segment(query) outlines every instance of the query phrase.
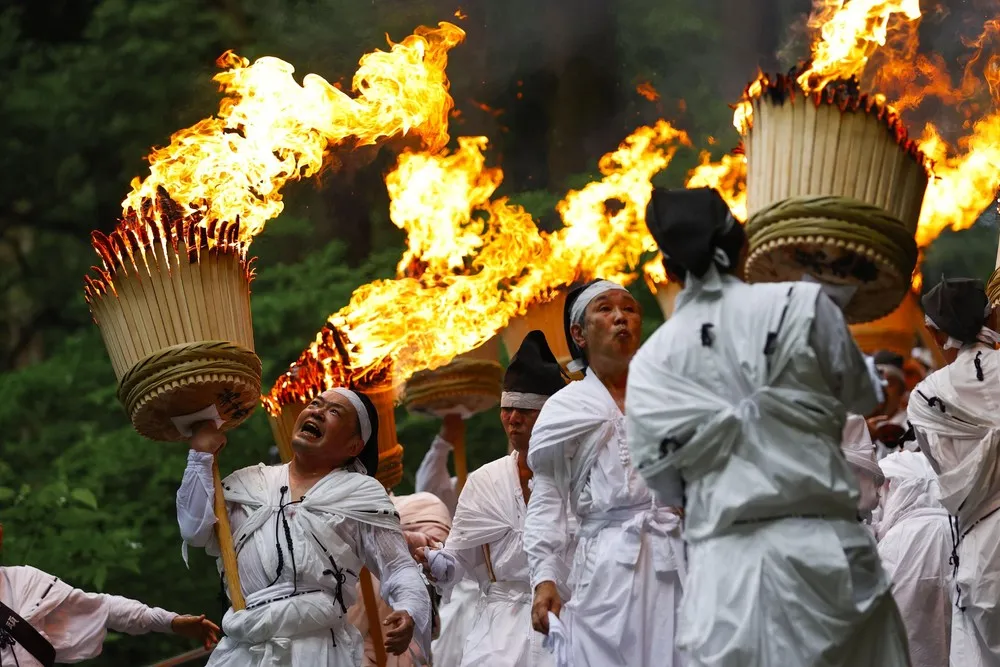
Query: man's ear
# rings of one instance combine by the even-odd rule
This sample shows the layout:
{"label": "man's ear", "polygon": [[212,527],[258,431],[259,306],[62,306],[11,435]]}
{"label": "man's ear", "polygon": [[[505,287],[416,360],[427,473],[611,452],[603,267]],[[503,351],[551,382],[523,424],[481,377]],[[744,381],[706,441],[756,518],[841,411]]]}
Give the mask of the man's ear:
{"label": "man's ear", "polygon": [[577,346],[581,349],[585,349],[586,345],[586,342],[582,332],[584,330],[580,324],[573,323],[570,328],[570,334]]}
{"label": "man's ear", "polygon": [[361,436],[359,432],[352,437],[350,448],[350,454],[356,457],[360,455],[363,450],[365,446],[365,442]]}

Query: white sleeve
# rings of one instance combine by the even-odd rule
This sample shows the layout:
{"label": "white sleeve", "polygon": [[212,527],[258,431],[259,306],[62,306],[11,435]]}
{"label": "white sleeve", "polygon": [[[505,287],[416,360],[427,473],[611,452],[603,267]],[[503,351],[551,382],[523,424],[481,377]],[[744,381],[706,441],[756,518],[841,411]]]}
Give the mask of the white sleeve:
{"label": "white sleeve", "polygon": [[809,343],[815,354],[822,374],[832,394],[846,406],[847,411],[866,416],[872,413],[879,404],[880,380],[872,376],[866,360],[853,338],[841,311],[823,292],[819,292],[815,304],[815,315],[809,335]]}
{"label": "white sleeve", "polygon": [[415,492],[429,492],[441,499],[448,508],[450,514],[454,515],[458,499],[455,487],[455,483],[448,470],[448,459],[453,446],[438,435],[436,436],[421,463],[416,473],[415,484]]}
{"label": "white sleeve", "polygon": [[177,518],[183,542],[183,552],[185,563],[187,562],[187,546],[192,545],[196,547],[217,550],[217,542],[214,531],[216,520],[214,509],[214,486],[212,469],[214,457],[212,454],[190,450],[188,456],[187,465],[184,472],[181,485],[177,492],[176,499]]}
{"label": "white sleeve", "polygon": [[135,635],[153,632],[168,633],[172,632],[171,623],[179,615],[157,607],[149,607],[140,602],[120,596],[101,594],[108,609],[108,628],[114,631]]}
{"label": "white sleeve", "polygon": [[[553,581],[562,593],[566,597],[569,574],[566,559],[569,534],[567,511],[568,491],[558,486],[554,467],[557,463],[552,455],[534,457],[533,487],[528,504],[524,530],[524,546],[528,557],[532,590],[543,581]],[[549,451],[563,452],[561,447],[551,447]]]}
{"label": "white sleeve", "polygon": [[432,612],[430,596],[417,564],[413,559],[401,532],[383,528],[377,528],[366,524],[361,527],[366,565],[380,583],[380,595],[394,611],[406,611],[414,621],[414,638],[424,655],[430,655],[431,619]]}

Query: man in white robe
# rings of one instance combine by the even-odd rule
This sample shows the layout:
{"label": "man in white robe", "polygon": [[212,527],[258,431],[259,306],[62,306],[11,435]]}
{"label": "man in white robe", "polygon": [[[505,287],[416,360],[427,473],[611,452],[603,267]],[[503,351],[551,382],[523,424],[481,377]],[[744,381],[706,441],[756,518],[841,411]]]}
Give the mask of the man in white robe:
{"label": "man in white robe", "polygon": [[957,541],[956,599],[952,613],[952,636],[950,658],[952,667],[1000,666],[1000,513],[1000,353],[994,348],[999,336],[986,327],[988,300],[981,282],[967,279],[948,279],[933,288],[922,299],[928,325],[949,364],[929,375],[911,394],[907,413],[921,450],[937,473],[943,506],[956,518]]}
{"label": "man in white robe", "polygon": [[[470,576],[465,576],[452,587],[449,596],[442,599],[439,609],[440,632],[431,645],[432,655],[436,664],[445,666],[460,665],[462,661],[462,652],[467,638],[472,631],[476,605],[480,595],[478,582]],[[448,469],[448,460],[453,448],[451,441],[455,439],[451,429],[459,425],[446,418],[438,435],[434,438],[415,475],[415,491],[433,493],[444,502],[453,517],[458,502],[457,477],[452,476]]]}
{"label": "man in white robe", "polygon": [[[231,607],[223,619],[224,636],[208,664],[213,667],[357,667],[361,662],[363,641],[358,631],[348,622],[345,614],[354,601],[359,572],[366,565],[381,582],[381,594],[395,609],[384,621],[383,633],[387,652],[398,655],[405,651],[414,635],[423,648],[429,643],[430,599],[400,530],[399,516],[384,489],[372,476],[378,465],[378,414],[370,400],[362,393],[338,388],[319,395],[302,412],[294,425],[292,462],[277,466],[260,465],[237,471],[223,481],[247,608],[236,612]],[[203,547],[216,556],[219,552],[214,533],[212,459],[226,438],[209,425],[201,427],[192,439],[187,468],[177,496],[178,521],[185,544]]]}
{"label": "man in white robe", "polygon": [[[74,663],[100,655],[108,630],[136,635],[152,632],[173,633],[200,641],[208,649],[215,645],[219,628],[204,616],[179,615],[157,607],[149,607],[137,601],[119,596],[86,592],[73,587],[54,576],[30,566],[0,566],[0,665],[35,667],[57,663]],[[0,524],[0,548],[2,548],[3,528]]]}
{"label": "man in white robe", "polygon": [[542,332],[533,330],[525,338],[506,371],[501,399],[501,419],[512,453],[471,473],[459,499],[452,530],[443,549],[431,550],[425,555],[429,573],[440,587],[447,589],[464,575],[477,582],[481,591],[471,623],[472,630],[463,649],[461,667],[547,667],[553,664],[552,656],[542,647],[543,636],[532,628],[530,574],[522,537],[533,475],[526,460],[532,430],[546,399],[566,385],[561,369]]}
{"label": "man in white robe", "polygon": [[952,533],[948,514],[940,502],[940,491],[935,474],[926,457],[919,453],[905,451],[891,454],[878,462],[886,478],[880,503],[880,519],[873,524],[878,542],[878,553],[893,585],[893,596],[898,605],[907,631],[912,667],[940,667],[948,665],[951,636],[952,595],[954,590],[951,574]]}
{"label": "man in white robe", "polygon": [[[602,280],[578,288],[567,297],[564,318],[567,339],[576,362],[587,369],[583,380],[571,383],[547,400],[532,431],[527,461],[534,474],[534,484],[527,510],[524,537],[534,593],[532,620],[539,632],[550,633],[549,614],[557,616],[568,633],[574,667],[668,667],[682,664],[674,648],[675,612],[680,600],[685,564],[678,499],[664,505],[656,501],[633,466],[625,439],[625,388],[629,362],[640,344],[641,308],[622,286]],[[571,542],[570,514],[579,522],[575,548]]]}
{"label": "man in white robe", "polygon": [[746,236],[714,189],[654,191],[646,221],[662,252],[669,278],[684,283],[671,318],[655,332],[633,359],[629,374],[626,417],[630,449],[646,482],[663,497],[675,497],[679,482],[684,483],[685,533],[690,564],[679,618],[678,643],[692,667],[861,666],[900,667],[908,665],[907,639],[870,531],[857,521],[858,488],[840,447],[847,410],[867,415],[879,404],[875,384],[839,310],[814,281],[749,285],[737,278],[746,245]]}

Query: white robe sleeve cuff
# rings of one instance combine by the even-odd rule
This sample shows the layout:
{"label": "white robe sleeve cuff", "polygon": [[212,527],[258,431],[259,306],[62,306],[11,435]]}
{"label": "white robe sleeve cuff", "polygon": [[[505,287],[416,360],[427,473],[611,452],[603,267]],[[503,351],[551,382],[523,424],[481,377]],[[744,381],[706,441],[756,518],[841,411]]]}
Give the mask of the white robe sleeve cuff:
{"label": "white robe sleeve cuff", "polygon": [[190,450],[187,463],[176,499],[177,518],[182,539],[182,556],[187,566],[188,560],[187,553],[188,545],[204,548],[211,546],[215,540],[214,531],[216,520],[214,509],[214,483],[212,469],[214,458],[212,454]]}

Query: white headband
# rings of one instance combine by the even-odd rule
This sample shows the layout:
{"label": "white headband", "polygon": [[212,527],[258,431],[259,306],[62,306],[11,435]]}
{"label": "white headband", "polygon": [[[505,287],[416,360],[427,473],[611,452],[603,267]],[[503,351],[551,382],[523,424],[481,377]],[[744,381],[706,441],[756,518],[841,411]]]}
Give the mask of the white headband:
{"label": "white headband", "polygon": [[887,380],[890,377],[895,378],[905,385],[906,382],[904,372],[897,366],[890,364],[876,364],[876,368],[885,375]]}
{"label": "white headband", "polygon": [[366,407],[357,394],[353,391],[340,387],[329,390],[344,397],[350,402],[357,412],[362,440],[367,443],[372,434],[372,429],[371,422]]}
{"label": "white headband", "polygon": [[570,313],[570,320],[571,324],[583,324],[584,314],[587,307],[595,298],[609,291],[615,290],[628,291],[624,287],[611,281],[603,280],[599,280],[582,291],[575,301]]}
{"label": "white headband", "polygon": [[503,391],[500,404],[501,408],[509,408],[539,410],[542,408],[549,396],[541,394],[521,392],[513,392]]}
{"label": "white headband", "polygon": [[[976,341],[988,345],[992,346],[1000,341],[1000,333],[984,326],[977,335]],[[967,345],[950,336],[943,346],[944,350],[954,349],[959,350]],[[942,331],[929,315],[925,315],[925,325],[930,328],[936,331]],[[992,308],[988,306],[988,311]],[[968,345],[974,344],[970,342]]]}

